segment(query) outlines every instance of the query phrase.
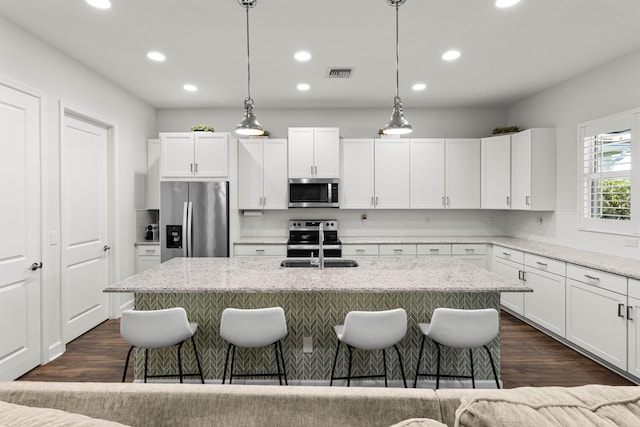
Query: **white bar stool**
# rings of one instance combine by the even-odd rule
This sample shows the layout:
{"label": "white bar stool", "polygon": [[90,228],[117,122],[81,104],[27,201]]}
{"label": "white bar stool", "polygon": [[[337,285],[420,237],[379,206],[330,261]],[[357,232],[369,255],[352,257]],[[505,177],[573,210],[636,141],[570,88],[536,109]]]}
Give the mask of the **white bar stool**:
{"label": "white bar stool", "polygon": [[[125,382],[130,355],[134,347],[145,349],[144,383],[148,378],[155,377],[170,377],[179,376],[181,384],[184,376],[199,376],[204,385],[204,380],[196,345],[193,337],[199,324],[189,322],[184,308],[180,307],[166,309],[141,311],[137,310],[127,310],[122,313],[120,328],[121,336],[131,344],[126,359],[122,381]],[[147,375],[148,361],[148,350],[178,345],[177,351],[179,374],[155,375],[151,376]],[[182,369],[181,348],[185,341],[191,339],[199,373],[195,374],[183,374]]]}
{"label": "white bar stool", "polygon": [[[234,374],[238,377],[252,377],[259,376],[264,377],[277,375],[281,386],[283,376],[286,385],[288,384],[281,340],[288,334],[284,310],[280,307],[257,309],[242,309],[228,308],[223,311],[221,319],[220,330],[221,337],[229,343],[226,355],[222,384],[225,384],[230,352],[232,352],[229,383],[232,384],[236,347],[251,348],[265,347],[270,345],[274,346],[277,373]],[[280,364],[282,362],[282,370]]]}
{"label": "white bar stool", "polygon": [[[351,378],[373,378],[384,377],[386,388],[387,384],[386,348],[393,346],[396,350],[405,389],[407,387],[402,360],[397,344],[405,336],[407,329],[407,315],[404,309],[399,309],[380,311],[352,311],[346,314],[344,325],[338,325],[334,327],[338,341],[331,374],[330,387],[335,379],[347,379],[347,384],[349,388]],[[364,350],[383,350],[384,375],[351,376],[352,352],[353,348]],[[346,377],[334,377],[339,350],[341,343],[345,343],[349,351],[348,373]]]}
{"label": "white bar stool", "polygon": [[[483,347],[488,354],[497,388],[500,388],[495,366],[491,353],[486,345],[494,339],[499,333],[499,313],[494,309],[465,310],[461,309],[437,308],[434,312],[430,323],[422,323],[418,325],[423,335],[416,370],[414,388],[417,387],[418,376],[436,376],[436,389],[439,388],[440,377],[459,378],[471,378],[473,389],[475,386],[473,355],[473,349]],[[441,345],[461,349],[468,349],[471,366],[471,376],[457,375],[448,375],[440,374]],[[437,350],[437,374],[419,374],[420,363],[424,347],[424,343],[427,336],[435,343]]]}

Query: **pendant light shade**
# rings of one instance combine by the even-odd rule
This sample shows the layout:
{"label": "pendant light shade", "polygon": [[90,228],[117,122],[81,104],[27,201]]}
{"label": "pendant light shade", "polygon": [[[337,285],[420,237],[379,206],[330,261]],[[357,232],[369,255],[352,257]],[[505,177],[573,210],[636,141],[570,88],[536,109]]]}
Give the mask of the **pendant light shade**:
{"label": "pendant light shade", "polygon": [[407,134],[412,132],[412,127],[405,118],[403,112],[403,108],[401,99],[399,95],[399,26],[398,24],[399,6],[405,3],[406,0],[387,0],[387,4],[396,8],[396,94],[394,98],[394,105],[390,121],[382,128],[382,133],[386,135],[398,135]]}
{"label": "pendant light shade", "polygon": [[254,106],[254,102],[251,97],[250,84],[250,55],[249,32],[249,9],[254,7],[257,3],[257,0],[238,0],[239,4],[246,9],[246,23],[247,57],[247,96],[244,101],[244,115],[242,121],[237,125],[235,130],[237,134],[251,136],[258,136],[264,134],[264,130],[255,117]]}

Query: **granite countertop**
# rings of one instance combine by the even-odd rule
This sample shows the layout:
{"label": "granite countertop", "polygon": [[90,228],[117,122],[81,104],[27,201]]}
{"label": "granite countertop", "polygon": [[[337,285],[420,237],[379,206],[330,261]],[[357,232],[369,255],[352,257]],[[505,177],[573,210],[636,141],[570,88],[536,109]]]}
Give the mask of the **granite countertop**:
{"label": "granite countertop", "polygon": [[227,292],[249,293],[262,292],[393,292],[497,292],[504,291],[527,292],[532,290],[512,279],[508,279],[469,263],[449,258],[440,259],[426,258],[355,258],[360,265],[356,267],[327,268],[323,269],[313,268],[280,267],[280,259],[261,257],[243,257],[239,258],[176,258],[135,275],[106,288],[104,292],[171,293],[204,293]]}
{"label": "granite countertop", "polygon": [[[497,245],[582,266],[591,268],[640,280],[640,264],[639,260],[579,249],[520,238],[496,236],[416,236],[394,237],[383,236],[365,237],[339,237],[343,245],[388,244],[486,244]],[[236,242],[236,244],[286,244],[286,237],[245,237]]]}

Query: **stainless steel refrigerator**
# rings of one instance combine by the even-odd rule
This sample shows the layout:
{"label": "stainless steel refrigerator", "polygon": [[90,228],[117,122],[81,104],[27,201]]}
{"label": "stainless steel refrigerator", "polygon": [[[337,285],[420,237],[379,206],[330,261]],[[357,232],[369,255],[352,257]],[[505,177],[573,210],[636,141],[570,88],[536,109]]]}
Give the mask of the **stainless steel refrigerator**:
{"label": "stainless steel refrigerator", "polygon": [[228,196],[228,182],[192,182],[162,181],[161,187],[160,226],[161,262],[167,261],[175,257],[229,257]]}

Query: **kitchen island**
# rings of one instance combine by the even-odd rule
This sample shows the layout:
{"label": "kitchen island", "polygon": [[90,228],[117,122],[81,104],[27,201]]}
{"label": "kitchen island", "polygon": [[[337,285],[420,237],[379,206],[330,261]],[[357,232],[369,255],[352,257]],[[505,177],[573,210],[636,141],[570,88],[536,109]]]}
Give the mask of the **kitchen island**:
{"label": "kitchen island", "polygon": [[[531,290],[521,284],[459,260],[424,258],[356,258],[360,266],[351,268],[282,268],[277,258],[176,258],[110,286],[105,292],[134,292],[136,309],[145,310],[181,306],[187,310],[190,320],[200,323],[196,338],[206,379],[221,379],[227,344],[219,337],[219,320],[224,307],[253,308],[280,306],[285,310],[289,332],[283,343],[290,383],[324,384],[328,382],[336,344],[333,326],[342,323],[346,312],[354,310],[381,310],[402,307],[408,312],[408,336],[399,344],[408,378],[413,378],[421,336],[416,323],[427,322],[436,307],[466,308],[499,308],[499,292],[526,292]],[[253,371],[272,371],[273,359],[272,348],[237,351],[236,372]],[[382,356],[379,352],[362,352],[354,351],[354,376],[381,372]],[[177,370],[174,351],[162,350],[150,353],[149,370],[152,375]],[[443,353],[443,371],[468,369],[468,357],[465,351],[448,350]],[[476,358],[476,379],[492,382],[491,368],[485,355]],[[435,371],[435,347],[426,344],[423,358],[425,369]],[[387,352],[391,379],[400,379],[395,352]],[[499,336],[489,346],[498,366],[500,358]],[[188,351],[184,353],[186,370],[195,370],[195,362]],[[311,337],[314,345],[310,353],[303,352],[303,337]],[[346,357],[338,360],[337,376],[346,374]],[[141,358],[136,358],[136,378],[140,378],[143,366]]]}

